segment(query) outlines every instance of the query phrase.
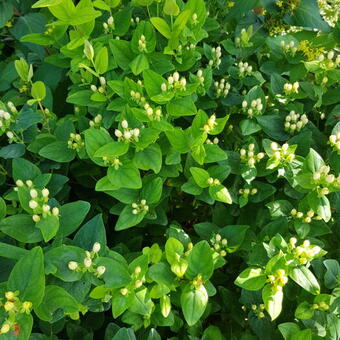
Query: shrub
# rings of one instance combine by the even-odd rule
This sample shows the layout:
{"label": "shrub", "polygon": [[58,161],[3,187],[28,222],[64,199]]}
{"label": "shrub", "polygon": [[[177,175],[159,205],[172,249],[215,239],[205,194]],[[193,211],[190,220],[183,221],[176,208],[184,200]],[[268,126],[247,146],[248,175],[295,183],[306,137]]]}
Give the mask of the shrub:
{"label": "shrub", "polygon": [[1,49],[0,156],[0,257],[1,264],[0,305],[0,339],[185,339],[297,340],[302,339],[339,340],[339,244],[340,180],[339,63],[338,46],[340,34],[338,1],[292,0],[287,1],[119,0],[40,0],[36,2],[7,0],[0,4]]}

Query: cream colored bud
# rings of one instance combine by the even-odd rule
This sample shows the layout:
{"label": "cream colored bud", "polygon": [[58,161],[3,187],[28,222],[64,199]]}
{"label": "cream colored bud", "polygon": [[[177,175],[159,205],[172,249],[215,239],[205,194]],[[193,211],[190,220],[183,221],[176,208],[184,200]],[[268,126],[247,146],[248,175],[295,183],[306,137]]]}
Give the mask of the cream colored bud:
{"label": "cream colored bud", "polygon": [[44,204],[42,207],[43,212],[48,213],[49,212],[51,208],[48,204]]}
{"label": "cream colored bud", "polygon": [[38,203],[36,202],[37,201],[31,200],[29,202],[29,207],[34,210],[35,209],[38,207]]}
{"label": "cream colored bud", "polygon": [[100,251],[101,247],[100,243],[99,242],[95,242],[93,245],[92,250],[94,253],[98,253]]}
{"label": "cream colored bud", "polygon": [[96,269],[99,276],[103,275],[105,273],[106,269],[106,267],[104,266],[98,266]]}
{"label": "cream colored bud", "polygon": [[69,263],[68,261],[68,268],[73,271],[77,269],[78,267],[78,263],[74,261],[70,261]]}
{"label": "cream colored bud", "polygon": [[46,188],[44,188],[44,190],[43,188],[41,192],[43,197],[46,198],[49,196],[49,190]]}
{"label": "cream colored bud", "polygon": [[124,129],[127,129],[128,127],[128,122],[125,120],[123,120],[121,124]]}
{"label": "cream colored bud", "polygon": [[92,263],[92,262],[91,258],[87,257],[86,257],[83,262],[85,267],[87,268],[91,267]]}
{"label": "cream colored bud", "polygon": [[54,207],[52,210],[53,217],[54,216],[56,216],[56,218],[59,214],[59,208],[58,207]]}
{"label": "cream colored bud", "polygon": [[32,218],[32,220],[36,223],[40,221],[41,219],[39,215],[33,215]]}
{"label": "cream colored bud", "polygon": [[115,132],[116,137],[120,138],[121,137],[123,136],[122,132],[120,130],[116,129]]}

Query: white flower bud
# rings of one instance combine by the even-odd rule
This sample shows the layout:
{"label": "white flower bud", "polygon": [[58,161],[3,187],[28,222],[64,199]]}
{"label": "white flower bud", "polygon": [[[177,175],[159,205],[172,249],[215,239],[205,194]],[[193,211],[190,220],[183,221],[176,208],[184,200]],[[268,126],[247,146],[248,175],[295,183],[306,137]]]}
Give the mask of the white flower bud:
{"label": "white flower bud", "polygon": [[68,268],[73,271],[77,269],[78,267],[78,263],[74,261],[70,261],[69,263],[68,261]]}
{"label": "white flower bud", "polygon": [[327,55],[327,58],[330,60],[332,60],[334,56],[334,51],[329,51]]}
{"label": "white flower bud", "polygon": [[95,85],[91,85],[90,88],[93,92],[96,92],[97,90],[97,86]]}
{"label": "white flower bud", "polygon": [[167,87],[165,83],[162,83],[161,85],[161,89],[164,93],[167,89]]}
{"label": "white flower bud", "polygon": [[30,180],[26,180],[26,184],[29,188],[30,187],[33,185],[33,182]]}
{"label": "white flower bud", "polygon": [[58,207],[54,207],[52,210],[52,214],[55,216],[58,216],[59,214],[59,208]]}
{"label": "white flower bud", "polygon": [[24,184],[22,180],[18,179],[16,182],[16,184],[18,187],[22,187]]}
{"label": "white flower bud", "polygon": [[179,80],[179,73],[178,72],[174,72],[173,77],[174,81],[178,82],[177,81]]}
{"label": "white flower bud", "polygon": [[85,267],[87,268],[91,267],[92,263],[92,262],[91,258],[87,257],[86,257],[83,262]]}
{"label": "white flower bud", "polygon": [[124,129],[127,129],[128,127],[128,122],[125,120],[123,120],[121,124]]}
{"label": "white flower bud", "polygon": [[37,221],[38,223],[41,219],[39,215],[33,215],[32,217],[33,221],[37,223]]}
{"label": "white flower bud", "polygon": [[103,275],[105,273],[106,269],[106,267],[104,266],[98,266],[96,269],[99,276]]}
{"label": "white flower bud", "polygon": [[35,189],[31,189],[30,192],[31,199],[32,198],[37,198],[38,194],[38,193]]}
{"label": "white flower bud", "polygon": [[42,195],[45,199],[46,198],[49,196],[49,190],[47,188],[43,188],[45,189],[42,189]]}
{"label": "white flower bud", "polygon": [[7,134],[6,135],[9,139],[13,139],[14,137],[14,136],[13,132],[9,131],[5,133]]}
{"label": "white flower bud", "polygon": [[3,117],[5,120],[10,120],[11,116],[8,112],[4,112]]}
{"label": "white flower bud", "polygon": [[121,137],[123,136],[122,132],[120,130],[116,129],[115,132],[116,137],[120,138]]}
{"label": "white flower bud", "polygon": [[98,253],[100,251],[101,247],[100,243],[99,242],[95,242],[93,246],[92,250],[94,253]]}
{"label": "white flower bud", "polygon": [[35,209],[38,207],[38,203],[36,202],[37,201],[31,200],[29,202],[29,207],[34,210]]}
{"label": "white flower bud", "polygon": [[244,100],[242,103],[242,107],[245,108],[246,108],[248,104],[247,101]]}
{"label": "white flower bud", "polygon": [[45,204],[42,206],[42,208],[43,212],[48,213],[49,212],[51,207],[49,205]]}
{"label": "white flower bud", "polygon": [[126,139],[130,139],[132,136],[130,131],[125,131],[124,134],[124,138]]}

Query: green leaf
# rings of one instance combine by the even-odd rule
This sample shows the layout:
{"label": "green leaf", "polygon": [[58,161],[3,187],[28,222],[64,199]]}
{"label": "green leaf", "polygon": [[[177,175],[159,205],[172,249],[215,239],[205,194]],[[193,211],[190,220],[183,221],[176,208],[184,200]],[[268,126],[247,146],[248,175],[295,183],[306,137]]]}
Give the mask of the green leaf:
{"label": "green leaf", "polygon": [[179,14],[180,10],[175,0],[165,0],[164,6],[163,8],[164,14],[168,15],[177,16]]}
{"label": "green leaf", "polygon": [[189,326],[192,326],[197,323],[203,314],[206,308],[208,301],[208,294],[203,284],[197,289],[192,289],[189,283],[183,290],[181,296],[181,306],[183,311],[184,317]]}
{"label": "green leaf", "polygon": [[95,152],[93,156],[98,158],[107,157],[117,157],[123,155],[127,152],[129,148],[129,144],[128,143],[118,142],[109,142],[98,149]]}
{"label": "green leaf", "polygon": [[140,212],[136,214],[133,214],[132,211],[133,209],[131,205],[129,204],[130,205],[126,205],[120,214],[117,222],[115,226],[115,230],[120,231],[120,230],[124,230],[132,227],[140,223],[143,219],[146,213],[145,211]]}
{"label": "green leaf", "polygon": [[108,67],[108,52],[106,47],[102,47],[96,55],[95,60],[95,68],[97,73],[99,74],[103,74],[107,71]]}
{"label": "green leaf", "polygon": [[78,303],[76,299],[65,290],[61,287],[53,285],[47,285],[46,288],[44,299],[38,308],[35,308],[35,312],[40,319],[44,321],[51,322],[54,318],[56,313],[63,315],[77,315],[80,311],[84,313],[87,308]]}
{"label": "green leaf", "polygon": [[32,97],[38,101],[42,101],[46,96],[46,89],[45,84],[41,81],[37,81],[35,82],[34,82],[31,89],[31,93]]}
{"label": "green leaf", "polygon": [[190,171],[195,181],[201,188],[205,188],[209,186],[208,180],[210,177],[209,173],[205,170],[201,168],[193,167],[192,168],[191,166]]}
{"label": "green leaf", "polygon": [[160,148],[158,144],[153,144],[138,152],[136,152],[133,161],[136,167],[143,170],[152,170],[156,173],[157,173],[161,170],[162,164],[162,153]]}
{"label": "green leaf", "polygon": [[112,53],[118,66],[122,68],[123,70],[127,70],[129,68],[129,64],[130,64],[134,57],[134,55],[131,49],[130,44],[128,41],[113,39],[109,41],[109,45]]}
{"label": "green leaf", "polygon": [[314,310],[311,305],[311,304],[305,301],[305,302],[300,303],[295,311],[295,317],[299,319],[308,319],[312,318],[314,314]]}
{"label": "green leaf", "polygon": [[7,282],[7,289],[11,291],[19,291],[21,301],[28,301],[32,302],[34,308],[38,307],[42,301],[44,296],[45,288],[44,258],[42,249],[39,247],[35,247],[28,253],[17,262],[13,268]]}
{"label": "green leaf", "polygon": [[153,25],[162,35],[168,39],[172,38],[171,37],[171,29],[167,22],[162,18],[158,17],[154,17],[150,18],[150,20]]}
{"label": "green leaf", "polygon": [[74,261],[78,263],[82,263],[84,259],[84,250],[80,248],[66,245],[64,245],[57,247],[53,248],[46,252],[45,257],[45,271],[47,275],[51,274],[65,282],[71,282],[78,281],[82,277],[83,273],[81,272],[71,270],[68,268],[68,264],[70,261]]}
{"label": "green leaf", "polygon": [[175,238],[171,237],[167,240],[167,241],[165,245],[165,252],[166,258],[170,265],[178,263],[178,256],[180,256],[182,255],[184,251],[184,247],[182,243]]}
{"label": "green leaf", "polygon": [[151,204],[158,203],[160,200],[162,195],[163,183],[162,179],[159,177],[157,177],[153,179],[144,184],[141,193],[141,198],[146,200],[147,204]]}
{"label": "green leaf", "polygon": [[196,244],[191,251],[188,258],[188,268],[185,274],[191,279],[195,278],[198,274],[202,275],[204,281],[208,280],[212,276],[214,265],[212,255],[212,251],[207,241],[203,240]]}
{"label": "green leaf", "polygon": [[229,204],[232,204],[232,199],[229,192],[227,188],[222,185],[213,185],[209,187],[209,193],[212,198],[217,201]]}
{"label": "green leaf", "polygon": [[43,218],[38,222],[36,223],[36,227],[40,230],[43,236],[44,241],[47,242],[51,240],[57,233],[59,228],[59,218],[53,215],[50,215]]}
{"label": "green leaf", "polygon": [[318,282],[314,275],[309,269],[304,266],[300,266],[300,267],[293,268],[289,273],[289,277],[304,289],[310,293],[314,295],[316,295],[320,293],[320,287]]}
{"label": "green leaf", "polygon": [[189,116],[194,115],[197,113],[197,109],[190,95],[186,97],[182,97],[176,98],[167,103],[166,108],[168,114],[175,117]]}
{"label": "green leaf", "polygon": [[249,225],[229,225],[219,230],[219,233],[222,237],[227,239],[227,251],[231,253],[236,251],[242,244],[245,238],[247,230],[249,229]]}
{"label": "green leaf", "polygon": [[262,298],[265,305],[265,308],[270,316],[272,321],[276,319],[280,314],[282,309],[283,294],[282,291],[280,291],[274,292],[271,284],[268,284],[263,288],[262,293]]}
{"label": "green leaf", "polygon": [[33,243],[40,242],[43,238],[40,230],[36,228],[31,216],[22,214],[18,214],[6,218],[0,221],[0,230],[5,234],[11,237],[20,242],[27,243]]}
{"label": "green leaf", "polygon": [[108,168],[108,172],[107,175],[109,179],[112,184],[119,188],[125,188],[138,189],[142,187],[142,183],[139,170],[137,168],[130,164],[124,164],[117,169],[113,167]]}
{"label": "green leaf", "polygon": [[76,154],[76,151],[69,148],[68,147],[67,143],[63,141],[57,141],[47,145],[41,149],[40,148],[39,155],[47,159],[53,160],[54,161],[63,163],[67,163],[73,160]]}
{"label": "green leaf", "polygon": [[94,243],[99,242],[101,245],[101,253],[103,250],[103,248],[106,244],[106,233],[105,226],[103,222],[102,214],[98,214],[81,227],[77,232],[73,239],[73,244],[81,248],[86,250],[91,251]]}
{"label": "green leaf", "polygon": [[105,266],[106,270],[102,277],[105,283],[105,287],[110,288],[119,288],[127,286],[131,281],[131,277],[126,266],[119,262],[111,258],[105,257],[100,257],[96,262],[96,266]]}
{"label": "green leaf", "polygon": [[267,280],[267,277],[262,269],[260,268],[249,267],[241,272],[235,281],[235,284],[242,288],[249,290],[253,290],[255,291],[261,289],[265,284]]}
{"label": "green leaf", "polygon": [[83,201],[77,201],[75,202],[68,203],[60,207],[59,212],[60,210],[60,224],[58,234],[59,237],[65,237],[74,232],[78,228],[85,218],[90,208],[90,203]]}
{"label": "green leaf", "polygon": [[147,56],[143,54],[139,54],[135,59],[133,59],[129,65],[134,75],[137,75],[141,73],[145,70],[149,68],[149,64]]}

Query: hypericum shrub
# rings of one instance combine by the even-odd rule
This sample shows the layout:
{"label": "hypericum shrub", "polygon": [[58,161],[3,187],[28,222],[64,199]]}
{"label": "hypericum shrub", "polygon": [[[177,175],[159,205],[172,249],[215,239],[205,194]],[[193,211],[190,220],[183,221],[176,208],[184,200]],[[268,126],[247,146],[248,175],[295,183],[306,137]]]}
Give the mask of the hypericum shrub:
{"label": "hypericum shrub", "polygon": [[340,269],[339,261],[340,171],[339,36],[339,1],[293,0],[286,1],[120,0],[51,0],[25,1],[3,0],[0,7],[0,339],[45,339],[238,340],[312,340],[316,339],[335,340],[340,338],[339,299]]}

